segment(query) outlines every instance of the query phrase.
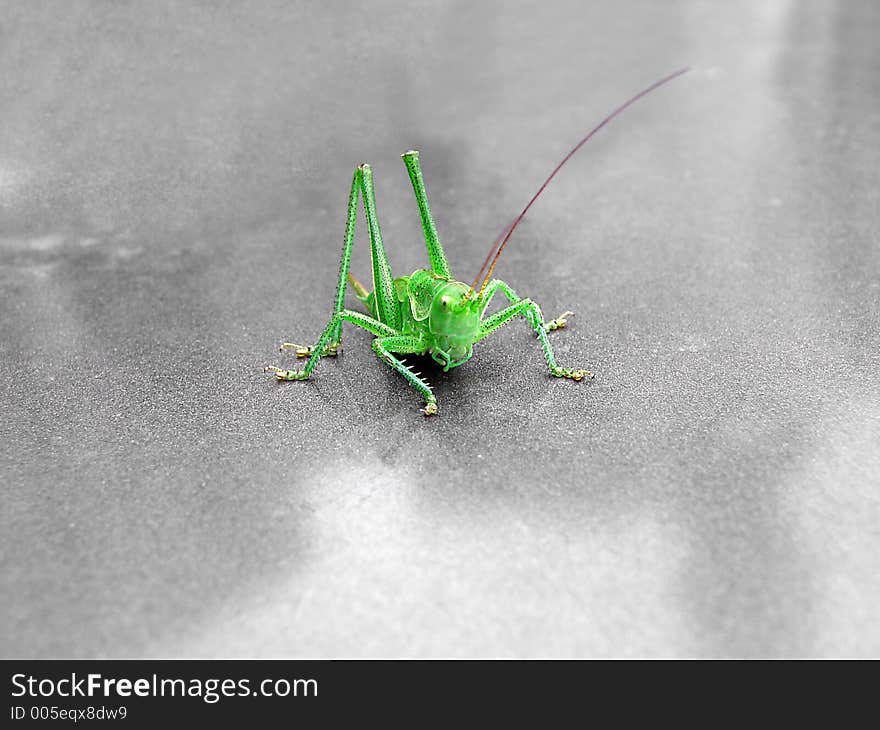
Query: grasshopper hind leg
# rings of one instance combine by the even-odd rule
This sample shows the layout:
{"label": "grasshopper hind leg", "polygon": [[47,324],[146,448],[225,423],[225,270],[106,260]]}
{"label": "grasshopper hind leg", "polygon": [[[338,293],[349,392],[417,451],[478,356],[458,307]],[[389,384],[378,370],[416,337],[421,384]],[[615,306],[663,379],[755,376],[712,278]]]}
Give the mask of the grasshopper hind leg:
{"label": "grasshopper hind leg", "polygon": [[[359,195],[364,194],[368,222],[371,234],[371,243],[375,249],[376,243],[373,239],[379,237],[377,220],[376,221],[369,166],[357,167],[353,176],[348,203],[346,225],[342,253],[339,266],[338,280],[334,302],[334,316],[343,311],[346,291],[349,284],[353,287],[359,300],[366,301],[367,293],[365,288],[349,271],[355,228]],[[318,351],[318,357],[335,357],[342,351],[341,337],[342,331],[340,318],[330,332],[325,342]],[[280,351],[293,350],[297,358],[312,358],[316,352],[316,346],[312,346],[289,342],[282,342]],[[387,267],[387,262],[384,258],[384,250],[381,250],[380,265]],[[276,374],[289,372],[275,368],[272,372]],[[380,237],[377,245],[381,247]],[[390,269],[386,275],[390,277]]]}

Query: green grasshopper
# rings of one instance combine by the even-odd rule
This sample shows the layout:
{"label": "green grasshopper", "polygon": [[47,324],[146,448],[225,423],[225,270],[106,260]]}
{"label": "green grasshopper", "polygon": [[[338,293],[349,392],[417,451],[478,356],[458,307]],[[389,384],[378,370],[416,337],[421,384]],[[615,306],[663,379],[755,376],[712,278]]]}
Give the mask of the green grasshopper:
{"label": "green grasshopper", "polygon": [[[518,224],[561,167],[597,132],[626,108],[653,90],[686,72],[687,68],[675,72],[640,92],[616,109],[582,139],[557,166],[515,220],[496,241],[471,286],[454,279],[430,212],[417,150],[402,154],[416,198],[431,268],[417,270],[409,276],[394,278],[386,256],[377,215],[371,167],[367,164],[359,165],[354,172],[348,205],[348,215],[333,315],[314,346],[283,343],[280,349],[293,349],[297,357],[309,359],[301,371],[268,366],[264,369],[281,381],[308,380],[321,357],[337,355],[341,349],[342,323],[349,322],[373,334],[372,347],[377,356],[402,375],[424,399],[426,405],[420,410],[426,417],[438,413],[437,401],[431,387],[419,373],[413,371],[398,355],[429,355],[447,371],[463,364],[472,357],[474,346],[514,318],[522,315],[535,331],[551,376],[577,381],[594,376],[587,370],[562,367],[557,364],[548,336],[549,332],[565,327],[570,311],[546,322],[537,303],[530,299],[519,297],[507,283],[492,277],[500,255]],[[371,245],[373,291],[369,292],[349,271],[359,200],[362,196]],[[348,283],[369,313],[345,309],[344,301]],[[484,319],[487,307],[499,291],[509,302],[508,306]]]}

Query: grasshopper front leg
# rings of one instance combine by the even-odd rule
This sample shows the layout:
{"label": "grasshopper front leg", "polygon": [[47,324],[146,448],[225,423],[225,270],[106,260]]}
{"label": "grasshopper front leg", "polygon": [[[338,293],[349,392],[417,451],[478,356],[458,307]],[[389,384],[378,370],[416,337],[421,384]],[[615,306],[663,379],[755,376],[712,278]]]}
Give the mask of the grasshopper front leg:
{"label": "grasshopper front leg", "polygon": [[[478,342],[517,316],[523,316],[533,328],[539,340],[551,375],[555,377],[562,377],[579,381],[585,378],[591,379],[594,375],[586,370],[560,367],[556,362],[554,354],[547,335],[548,328],[544,321],[540,309],[536,303],[529,299],[518,299],[508,307],[498,312],[482,322],[475,342]],[[512,294],[512,290],[505,284],[501,290]]]}
{"label": "grasshopper front leg", "polygon": [[[504,296],[512,303],[516,303],[522,300],[507,283],[498,279],[493,279],[487,286],[484,296],[485,304],[484,311],[489,305],[495,294],[499,292]],[[563,328],[567,325],[568,318],[575,315],[572,311],[567,311],[552,320],[543,322],[543,329],[548,332]]]}
{"label": "grasshopper front leg", "polygon": [[425,407],[420,411],[426,416],[435,415],[438,411],[436,399],[429,384],[419,375],[392,354],[422,354],[428,349],[421,338],[403,335],[392,335],[373,339],[372,347],[377,356],[402,375],[412,387],[425,398]]}

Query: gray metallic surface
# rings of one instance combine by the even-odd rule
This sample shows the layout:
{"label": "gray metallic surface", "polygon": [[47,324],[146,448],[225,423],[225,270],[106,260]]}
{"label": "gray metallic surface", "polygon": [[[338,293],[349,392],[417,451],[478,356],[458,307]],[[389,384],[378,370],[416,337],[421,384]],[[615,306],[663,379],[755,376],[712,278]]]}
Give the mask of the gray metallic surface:
{"label": "gray metallic surface", "polygon": [[[878,171],[880,167],[880,6],[876,3],[571,3],[377,5],[374,11],[273,3],[187,4],[169,1],[133,4],[6,2],[0,8],[0,500],[0,652],[4,656],[720,656],[877,655],[880,651],[880,302]],[[259,368],[290,361],[275,350],[280,339],[313,340],[324,326],[332,300],[351,172],[361,160],[374,165],[380,218],[395,274],[408,273],[426,262],[416,208],[399,152],[420,148],[431,204],[456,275],[471,278],[497,232],[513,218],[562,154],[611,108],[656,79],[686,63],[695,70],[630,109],[592,141],[555,180],[512,239],[497,274],[552,315],[576,309],[570,328],[552,335],[560,364],[593,368],[596,381],[578,384],[550,379],[526,323],[513,324],[480,346],[472,362],[446,375],[433,373],[441,416],[424,420],[418,397],[371,353],[367,334],[350,329],[343,358],[321,364],[312,382],[277,385]],[[353,271],[368,278],[366,234],[361,222]]]}

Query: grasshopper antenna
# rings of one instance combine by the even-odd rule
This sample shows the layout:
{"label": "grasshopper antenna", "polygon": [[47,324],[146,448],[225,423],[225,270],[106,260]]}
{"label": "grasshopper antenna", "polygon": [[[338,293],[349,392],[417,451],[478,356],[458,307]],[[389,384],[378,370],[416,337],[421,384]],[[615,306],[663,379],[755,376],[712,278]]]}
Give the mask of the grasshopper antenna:
{"label": "grasshopper antenna", "polygon": [[491,248],[476,277],[464,299],[465,302],[480,284],[480,288],[476,298],[481,297],[493,273],[501,254],[513,232],[524,217],[532,205],[559,171],[578,150],[608,123],[628,107],[654,90],[689,71],[689,67],[684,67],[665,77],[643,90],[618,107],[607,116],[572,148],[553,170],[516,219],[499,237]]}

